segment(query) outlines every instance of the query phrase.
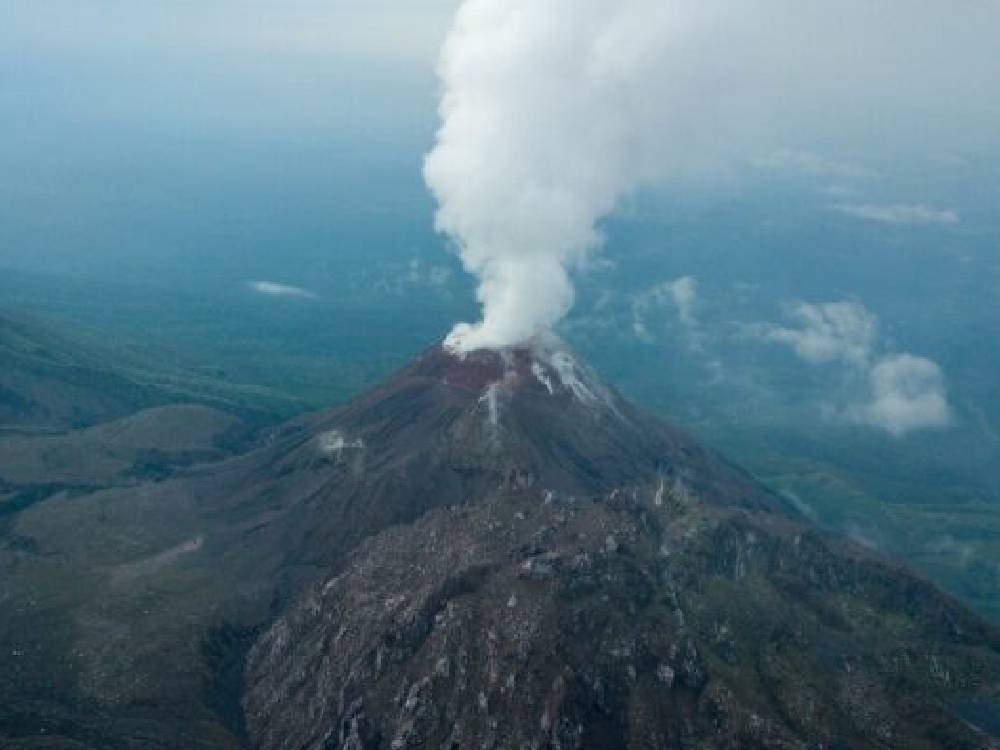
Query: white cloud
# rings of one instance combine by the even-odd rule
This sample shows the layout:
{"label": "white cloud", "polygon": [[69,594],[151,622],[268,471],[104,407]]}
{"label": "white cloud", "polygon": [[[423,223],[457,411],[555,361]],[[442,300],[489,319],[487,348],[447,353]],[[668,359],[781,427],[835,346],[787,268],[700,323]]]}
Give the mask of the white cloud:
{"label": "white cloud", "polygon": [[952,413],[947,400],[942,371],[936,363],[928,359],[908,354],[898,354],[885,357],[874,366],[870,373],[871,401],[865,404],[853,407],[848,412],[848,416],[855,422],[881,428],[898,438],[915,430],[948,426],[952,420]]}
{"label": "white cloud", "polygon": [[859,204],[844,204],[833,206],[833,210],[858,219],[895,225],[951,225],[959,223],[960,218],[956,211],[939,209],[919,204],[913,205],[881,205]]}
{"label": "white cloud", "polygon": [[696,280],[689,275],[672,281],[663,282],[642,293],[635,295],[632,300],[633,330],[637,337],[649,343],[655,341],[655,336],[650,332],[647,321],[648,315],[653,311],[668,306],[674,309],[680,322],[690,330],[697,329],[699,324],[695,312],[698,293]]}
{"label": "white cloud", "polygon": [[790,346],[801,359],[814,364],[842,361],[858,366],[866,366],[877,338],[877,320],[863,305],[853,302],[839,302],[816,304],[801,302],[791,308],[790,314],[801,326],[794,328],[765,324],[751,327],[750,332],[766,340]]}
{"label": "white cloud", "polygon": [[876,356],[878,341],[878,320],[862,305],[853,301],[815,304],[802,302],[790,309],[790,315],[800,324],[796,328],[765,324],[747,327],[749,333],[763,340],[788,345],[802,360],[815,365],[837,363],[864,377],[868,391],[859,401],[844,408],[827,408],[827,416],[881,429],[898,438],[920,429],[947,427],[953,421],[941,369],[933,360],[905,353]]}
{"label": "white cloud", "polygon": [[693,277],[687,276],[676,280],[666,285],[666,290],[676,307],[681,322],[690,327],[697,326],[698,322],[694,313],[694,309],[697,299],[697,282]]}
{"label": "white cloud", "polygon": [[317,295],[314,293],[302,288],[281,283],[269,281],[252,281],[247,284],[253,291],[268,296],[305,299],[316,299]]}

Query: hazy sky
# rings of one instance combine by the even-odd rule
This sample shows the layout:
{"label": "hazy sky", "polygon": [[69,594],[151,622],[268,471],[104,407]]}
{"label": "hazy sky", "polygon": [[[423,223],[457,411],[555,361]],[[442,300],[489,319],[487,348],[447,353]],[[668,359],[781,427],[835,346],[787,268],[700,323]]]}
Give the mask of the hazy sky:
{"label": "hazy sky", "polygon": [[364,208],[375,210],[423,197],[419,162],[435,131],[436,88],[434,61],[451,13],[451,3],[431,0],[388,2],[213,0],[157,2],[125,0],[45,0],[41,2],[0,1],[0,264],[44,267],[48,261],[95,273],[118,270],[101,262],[103,255],[138,265],[143,259],[183,253],[198,244],[201,256],[237,255],[269,233],[300,244],[325,215]]}
{"label": "hazy sky", "polygon": [[[346,214],[396,212],[430,223],[433,205],[421,181],[420,165],[437,129],[435,60],[457,4],[454,0],[285,1],[241,0],[0,0],[0,264],[44,266],[48,259],[72,259],[80,272],[105,256],[137,262],[152,256],[197,252],[202,257],[273,252],[282,235],[299,245],[329,241],[318,227]],[[676,16],[676,31],[658,77],[646,81],[646,98],[674,107],[661,152],[691,161],[690,171],[709,185],[726,183],[734,165],[757,164],[754,176],[804,174],[833,191],[875,175],[882,193],[835,200],[846,217],[950,217],[956,180],[976,201],[982,177],[999,150],[1000,6],[995,0],[849,0],[839,3],[762,0],[753,4],[671,2],[659,6]],[[643,48],[623,37],[621,48]]]}
{"label": "hazy sky", "polygon": [[449,3],[415,0],[404,4],[299,1],[275,2],[220,0],[159,2],[102,0],[50,0],[28,3],[0,0],[0,107],[5,125],[5,152],[12,150],[11,138],[23,138],[28,148],[49,137],[47,145],[58,148],[60,138],[74,140],[74,130],[82,129],[97,137],[110,133],[139,137],[180,132],[195,138],[204,134],[221,134],[229,138],[344,138],[369,128],[405,136],[417,125],[425,128],[434,104],[433,62],[449,16]]}

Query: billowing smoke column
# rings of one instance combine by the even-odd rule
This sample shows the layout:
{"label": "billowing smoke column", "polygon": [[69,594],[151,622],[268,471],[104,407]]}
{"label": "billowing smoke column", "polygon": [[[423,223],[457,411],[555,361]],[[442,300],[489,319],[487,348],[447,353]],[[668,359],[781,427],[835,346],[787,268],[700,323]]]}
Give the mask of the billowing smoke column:
{"label": "billowing smoke column", "polygon": [[602,242],[597,225],[631,190],[665,175],[701,172],[801,143],[901,144],[912,130],[900,124],[921,122],[918,153],[946,150],[975,136],[993,144],[1000,119],[1000,99],[985,96],[1000,75],[1000,56],[994,52],[1000,28],[1000,0],[885,0],[756,0],[751,4],[720,0],[464,0],[445,44],[439,69],[444,88],[438,141],[425,163],[425,179],[438,201],[437,228],[456,241],[465,268],[477,277],[484,318],[478,323],[457,325],[447,342],[455,349],[497,348],[520,343],[554,325],[573,304],[571,273]]}
{"label": "billowing smoke column", "polygon": [[436,146],[425,162],[425,179],[440,203],[436,226],[457,241],[465,268],[479,278],[478,296],[484,308],[481,323],[457,325],[447,343],[458,350],[494,348],[520,343],[556,323],[571,307],[574,292],[568,272],[602,242],[595,223],[615,208],[621,196],[639,183],[644,174],[640,133],[647,131],[652,108],[644,74],[650,66],[650,57],[664,40],[665,14],[647,0],[469,0],[461,6],[443,52],[441,70],[445,91],[441,107],[443,123]]}

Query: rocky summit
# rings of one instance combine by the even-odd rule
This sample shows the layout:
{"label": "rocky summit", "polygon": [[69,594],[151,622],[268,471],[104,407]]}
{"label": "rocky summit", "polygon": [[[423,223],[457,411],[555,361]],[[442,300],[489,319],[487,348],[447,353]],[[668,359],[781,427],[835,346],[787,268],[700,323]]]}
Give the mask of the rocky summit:
{"label": "rocky summit", "polygon": [[[22,748],[277,748],[355,750],[494,748],[1000,748],[1000,633],[928,583],[865,548],[821,533],[756,481],[686,435],[633,407],[555,340],[541,340],[522,348],[461,354],[433,346],[382,384],[348,404],[267,430],[251,449],[148,473],[108,469],[108,486],[74,486],[10,516],[7,542],[0,549],[0,746]],[[143,429],[155,435],[159,411],[144,416]]]}

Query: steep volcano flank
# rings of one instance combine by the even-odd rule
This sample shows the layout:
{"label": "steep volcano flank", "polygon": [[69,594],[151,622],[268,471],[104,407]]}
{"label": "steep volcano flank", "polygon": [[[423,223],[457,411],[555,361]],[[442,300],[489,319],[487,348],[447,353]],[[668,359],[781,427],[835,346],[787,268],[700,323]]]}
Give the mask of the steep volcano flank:
{"label": "steep volcano flank", "polygon": [[352,750],[395,748],[822,748],[997,748],[997,742],[963,719],[956,707],[976,706],[995,715],[1000,684],[1000,634],[934,588],[848,544],[836,542],[773,514],[719,508],[674,494],[664,503],[656,491],[634,489],[584,501],[527,491],[505,493],[481,504],[431,511],[414,524],[390,528],[360,545],[339,574],[312,590],[261,637],[248,655],[244,707],[253,747]]}
{"label": "steep volcano flank", "polygon": [[350,528],[375,530],[390,522],[411,520],[431,508],[479,501],[500,490],[532,488],[586,497],[629,486],[681,483],[697,491],[706,502],[784,512],[786,506],[743,473],[696,445],[689,437],[636,410],[566,351],[539,346],[498,352],[475,352],[459,358],[439,346],[429,349],[385,383],[346,406],[305,420],[290,437],[297,445],[284,453],[275,470],[292,475],[303,467],[334,464],[336,471],[327,484],[331,493],[357,495],[351,506]]}
{"label": "steep volcano flank", "polygon": [[244,713],[254,747],[377,750],[413,747],[468,748],[1000,748],[975,722],[1000,715],[1000,635],[931,586],[850,543],[826,539],[809,528],[751,479],[673,429],[635,410],[566,353],[540,347],[456,357],[435,347],[361,400],[302,425],[311,439],[286,456],[293,465],[314,459],[316,439],[335,446],[336,485],[359,482],[348,518],[360,545],[347,544],[332,572],[264,632],[247,657]]}
{"label": "steep volcano flank", "polygon": [[[477,504],[509,493],[528,492],[534,497],[558,496],[584,500],[643,489],[665,503],[692,497],[712,506],[752,509],[782,515],[790,513],[782,500],[681,433],[633,408],[587,368],[563,350],[539,346],[498,352],[477,352],[459,358],[437,345],[422,354],[379,386],[350,403],[287,426],[260,454],[248,456],[249,473],[225,502],[228,515],[247,517],[245,522],[220,529],[221,545],[242,576],[273,584],[278,608],[288,605],[302,586],[328,570],[341,570],[347,553],[363,540],[392,525],[412,523],[431,510]],[[253,545],[257,552],[242,551],[244,545]]]}

